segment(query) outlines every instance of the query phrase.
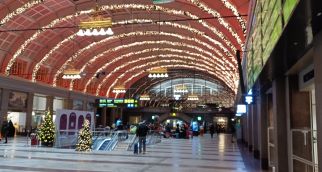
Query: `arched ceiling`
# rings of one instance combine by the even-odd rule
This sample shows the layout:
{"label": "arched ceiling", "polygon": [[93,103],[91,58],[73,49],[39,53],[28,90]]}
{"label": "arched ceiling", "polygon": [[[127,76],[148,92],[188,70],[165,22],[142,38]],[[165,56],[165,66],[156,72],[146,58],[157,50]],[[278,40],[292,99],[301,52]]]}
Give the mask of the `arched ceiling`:
{"label": "arched ceiling", "polygon": [[[243,49],[246,30],[246,22],[249,0],[176,0],[171,3],[154,5],[151,0],[96,0],[36,0],[1,0],[0,5],[0,48],[1,74],[10,77],[14,75],[13,68],[17,67],[16,61],[23,62],[22,72],[18,76],[36,82],[44,82],[55,87],[63,87],[76,91],[103,96],[114,96],[111,92],[112,88],[119,84],[123,84],[128,88],[148,75],[147,71],[160,66],[166,67],[172,70],[179,69],[184,69],[188,71],[201,72],[207,75],[203,78],[213,78],[219,81],[223,86],[229,88],[235,95],[237,88],[238,78],[237,62],[234,56],[237,49]],[[87,19],[93,14],[96,3],[102,8],[104,17],[112,17],[114,36],[97,36],[81,37],[76,35],[80,20]],[[83,75],[81,79],[69,81],[62,79],[62,72],[71,64],[82,71]],[[47,80],[37,79],[37,75],[47,75]],[[106,72],[104,76],[96,77],[99,72]],[[173,71],[173,77],[177,76]],[[41,69],[46,69],[44,73]]]}

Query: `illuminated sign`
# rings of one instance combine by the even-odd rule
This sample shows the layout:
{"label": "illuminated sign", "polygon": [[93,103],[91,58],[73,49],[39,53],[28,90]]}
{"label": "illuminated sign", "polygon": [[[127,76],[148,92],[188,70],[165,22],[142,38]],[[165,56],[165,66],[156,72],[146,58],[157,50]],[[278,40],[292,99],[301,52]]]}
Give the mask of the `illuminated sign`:
{"label": "illuminated sign", "polygon": [[253,102],[253,96],[248,95],[246,96],[245,97],[245,102],[248,104],[252,104]]}
{"label": "illuminated sign", "polygon": [[114,103],[116,104],[120,104],[124,103],[124,99],[114,99]]}
{"label": "illuminated sign", "polygon": [[240,105],[237,105],[237,109],[236,113],[239,114],[246,113],[246,105],[242,104],[238,104]]}

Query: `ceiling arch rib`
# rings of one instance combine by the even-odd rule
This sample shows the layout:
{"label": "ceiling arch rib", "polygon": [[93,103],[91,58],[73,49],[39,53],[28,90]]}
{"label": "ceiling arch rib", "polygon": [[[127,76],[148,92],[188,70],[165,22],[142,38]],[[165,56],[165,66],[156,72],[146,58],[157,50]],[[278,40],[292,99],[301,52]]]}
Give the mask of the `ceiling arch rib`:
{"label": "ceiling arch rib", "polygon": [[[39,1],[33,1],[27,2],[23,4],[19,1],[14,0],[14,2],[22,4],[20,5],[22,6],[18,7],[18,4],[16,9],[12,9],[12,11],[8,11],[10,12],[6,14],[0,21],[0,26],[3,25],[4,25],[9,21],[13,19],[15,17],[21,14],[27,10],[39,4],[41,2]],[[5,3],[4,1],[3,3]]]}
{"label": "ceiling arch rib", "polygon": [[[179,13],[180,13],[180,10],[179,12],[175,10],[171,10],[163,8],[162,7],[158,8],[158,6],[151,5],[149,6],[139,5],[141,6],[135,6],[137,5],[136,3],[134,7],[139,8],[137,9],[142,9],[149,10],[154,9],[151,7],[156,7],[156,10],[158,10],[166,12],[172,11],[170,13],[174,14]],[[8,64],[6,69],[6,74],[9,75],[9,72],[11,67],[13,63],[17,57],[17,56],[16,52],[15,54]],[[204,26],[213,31],[214,31],[215,28],[211,27],[201,20],[198,22],[201,22],[203,25]],[[222,36],[220,36],[224,41],[227,45],[227,41],[230,42],[226,39],[224,39],[223,34],[218,33],[220,32],[214,32],[217,33]],[[83,11],[79,13],[81,14],[87,14],[92,12],[92,10],[86,10],[88,11]],[[105,9],[109,9],[111,10],[115,8],[116,7],[114,6],[104,6],[103,8],[105,7]],[[119,6],[115,6],[118,7],[117,9],[121,9],[122,6],[125,7],[131,7],[131,5],[127,5],[123,4],[124,5]],[[189,16],[192,17],[196,18],[196,16],[192,15]],[[70,18],[73,16],[69,16]],[[184,14],[180,14],[183,15],[185,15]],[[235,48],[232,49],[235,50]],[[20,54],[19,52],[18,54]],[[148,7],[150,8],[147,8]],[[168,11],[165,11],[166,10]],[[182,10],[181,12],[182,13]]]}
{"label": "ceiling arch rib", "polygon": [[141,55],[147,53],[151,53],[155,52],[164,54],[164,52],[169,52],[173,53],[184,54],[193,57],[198,58],[202,58],[212,66],[215,68],[216,68],[216,63],[213,62],[206,59],[205,58],[207,57],[200,55],[201,54],[191,52],[186,50],[182,50],[171,48],[154,48],[150,49],[145,49],[140,51],[132,52],[116,57],[113,58],[113,60],[109,61],[102,66],[103,67],[98,68],[95,72],[91,72],[91,77],[88,77],[87,82],[84,87],[84,90],[83,90],[86,94],[87,88],[87,86],[96,78],[96,74],[102,72],[106,69],[116,61],[123,59],[125,60],[129,58],[134,59],[133,56]]}
{"label": "ceiling arch rib", "polygon": [[[132,46],[138,45],[151,44],[159,43],[160,44],[168,44],[174,46],[184,47],[188,47],[192,49],[194,49],[200,52],[201,53],[205,53],[212,57],[212,55],[210,52],[203,50],[191,45],[180,42],[176,42],[164,41],[160,40],[162,41],[149,41],[137,42],[125,45],[123,45],[113,48],[107,50],[106,53],[113,51],[117,51],[121,49],[128,48]],[[65,64],[57,71],[54,77],[54,81],[53,84],[55,87],[57,79],[57,78],[63,71],[68,63],[73,59],[77,58],[78,57],[78,53],[76,53],[75,58],[73,57],[69,58],[70,60],[67,60]],[[95,57],[91,57],[91,60],[86,64],[82,68],[82,72],[85,67],[86,67],[86,65],[90,64],[92,60],[93,63],[98,57],[93,56]],[[100,57],[105,57],[101,55]],[[218,57],[217,59],[219,59]]]}
{"label": "ceiling arch rib", "polygon": [[[32,81],[35,82],[35,80],[36,74],[39,69],[41,65],[43,65],[50,56],[64,44],[68,41],[69,41],[75,38],[76,36],[75,34],[66,38],[62,41],[60,42],[53,48],[37,63],[32,72]],[[186,29],[189,29],[189,31],[193,31],[204,38],[209,39],[207,40],[212,40],[212,42],[218,43],[217,41],[213,40],[206,35],[205,36],[202,32],[198,32],[197,30],[187,27],[183,25],[179,25],[174,23],[174,27],[182,27]],[[222,56],[222,54],[215,48],[211,46],[203,41],[197,41],[204,45],[213,50],[217,54],[220,56]],[[122,34],[118,36],[117,37],[116,35],[117,39],[122,38],[122,37],[127,34]],[[110,37],[106,38],[106,41],[108,41],[116,36],[112,36],[114,37]],[[168,22],[163,24],[169,24],[167,25],[172,26],[173,23]],[[223,47],[219,47],[224,50],[222,51],[228,51]],[[143,20],[131,20],[133,21],[137,21],[139,22]],[[234,60],[233,62],[235,63],[235,59],[234,58],[230,60]],[[122,23],[125,21],[120,21],[122,22],[116,22],[118,23]],[[196,40],[198,40],[195,38],[190,38]]]}
{"label": "ceiling arch rib", "polygon": [[131,84],[130,90],[131,89],[135,91],[131,91],[131,95],[128,97],[135,97],[133,96],[142,94],[148,90],[152,87],[159,84],[160,83],[162,83],[166,81],[170,81],[177,78],[196,78],[209,81],[223,86],[228,92],[233,92],[227,86],[225,88],[225,83],[221,82],[219,78],[215,78],[212,76],[207,76],[208,74],[199,71],[193,70],[177,69],[179,70],[171,70],[172,75],[171,75],[167,78],[159,78],[157,79],[153,78],[143,77],[137,80],[135,83]]}
{"label": "ceiling arch rib", "polygon": [[[148,65],[159,65],[160,62],[166,62],[164,63],[174,62],[175,65],[162,66],[165,67],[178,67],[183,68],[181,67],[199,70],[204,71],[208,71],[206,72],[214,76],[218,76],[218,71],[214,71],[210,69],[207,70],[205,66],[203,65],[198,64],[190,63],[186,61],[178,60],[168,60],[164,61],[160,60],[160,61],[151,62],[136,66],[128,70],[123,73],[116,79],[114,81],[109,87],[107,91],[107,97],[110,90],[111,88],[115,86],[115,84],[117,84],[119,79],[123,78],[125,75],[130,73],[132,75],[125,81],[121,83],[124,83],[125,85],[129,82],[135,77],[137,77],[141,75],[146,75],[146,70],[143,70],[140,68],[143,68]],[[106,76],[103,81],[99,84],[97,92],[98,93],[101,88],[103,83],[105,83],[108,79]],[[228,81],[226,80],[222,80],[229,86],[233,86],[232,83],[227,83]],[[141,71],[140,72],[136,72],[134,75],[132,72],[138,69],[141,69]],[[230,88],[235,91],[236,91],[235,87]],[[178,65],[178,63],[184,64],[186,65]],[[147,70],[151,70],[151,68],[147,69]],[[158,67],[153,67],[156,68]]]}
{"label": "ceiling arch rib", "polygon": [[[219,71],[223,72],[219,69],[215,69],[217,68],[212,65],[199,59],[188,56],[184,56],[175,54],[163,54],[161,55],[155,55],[149,56],[145,58],[142,57],[135,60],[133,60],[129,62],[128,61],[109,72],[108,71],[108,75],[105,78],[105,80],[108,80],[112,75],[117,73],[121,73],[122,72],[117,72],[125,68],[129,68],[128,66],[135,63],[140,62],[139,65],[141,62],[145,63],[149,60],[151,60],[161,58],[162,60],[168,58],[183,59],[191,63],[192,62],[199,64],[204,64],[206,69],[211,71],[216,70],[217,75],[223,77],[225,76],[219,73],[221,72]],[[84,91],[86,91],[86,88],[89,84],[94,78],[96,76],[92,76],[92,77],[87,83],[85,87]],[[102,68],[105,68],[109,65],[104,65],[103,67],[99,69],[99,70],[103,70]],[[109,67],[112,68],[112,66]]]}
{"label": "ceiling arch rib", "polygon": [[[133,32],[119,35],[106,38],[97,42],[95,42],[89,45],[75,53],[72,57],[68,58],[63,67],[63,68],[73,59],[77,59],[80,55],[81,54],[87,50],[91,49],[95,46],[99,46],[101,43],[104,47],[103,43],[109,42],[114,39],[119,39],[132,36],[145,36],[158,35],[174,37],[179,39],[184,40],[192,41],[198,44],[203,46],[208,49],[215,51],[214,53],[216,53],[215,49],[208,44],[195,38],[186,37],[178,34],[161,32],[160,33],[155,31],[149,31],[145,32]],[[42,60],[36,65],[33,71],[33,81],[35,81],[36,74],[41,65],[46,61],[55,50],[60,49],[58,48],[69,40],[74,38],[75,36],[73,35],[63,40],[61,44],[57,44],[50,52],[46,54]],[[93,58],[88,58],[91,59],[88,63],[92,63],[97,59]],[[230,63],[226,63],[231,67],[235,67],[235,65]],[[223,65],[224,61],[217,57],[217,58]],[[207,52],[207,54],[213,56],[208,50],[203,53]]]}

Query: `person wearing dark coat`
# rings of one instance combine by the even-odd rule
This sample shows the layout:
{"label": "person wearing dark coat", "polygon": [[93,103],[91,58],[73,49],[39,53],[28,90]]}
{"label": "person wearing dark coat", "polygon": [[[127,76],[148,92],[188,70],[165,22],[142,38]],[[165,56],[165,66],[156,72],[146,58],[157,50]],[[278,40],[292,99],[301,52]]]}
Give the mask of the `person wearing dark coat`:
{"label": "person wearing dark coat", "polygon": [[2,136],[5,137],[5,142],[3,143],[7,143],[7,139],[9,131],[9,126],[7,121],[3,121],[1,131]]}
{"label": "person wearing dark coat", "polygon": [[211,133],[211,137],[212,139],[215,131],[215,129],[214,124],[211,124],[209,127],[210,135]]}
{"label": "person wearing dark coat", "polygon": [[8,137],[14,137],[15,132],[15,128],[11,120],[9,120],[8,127]]}
{"label": "person wearing dark coat", "polygon": [[142,147],[143,149],[143,154],[147,153],[146,152],[146,137],[148,133],[149,129],[146,124],[144,120],[143,122],[139,123],[139,125],[136,131],[136,135],[139,139],[139,153],[142,153]]}

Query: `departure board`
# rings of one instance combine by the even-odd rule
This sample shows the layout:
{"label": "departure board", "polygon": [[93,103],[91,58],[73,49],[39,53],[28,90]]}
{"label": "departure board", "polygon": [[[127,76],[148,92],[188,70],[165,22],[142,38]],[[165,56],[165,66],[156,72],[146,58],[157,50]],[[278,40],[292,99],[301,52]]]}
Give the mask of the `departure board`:
{"label": "departure board", "polygon": [[[254,15],[251,22],[251,28],[246,44],[246,53],[245,53],[247,61],[246,63],[247,69],[247,83],[248,89],[251,89],[263,68],[279,39],[282,33],[285,25],[283,27],[283,17],[284,19],[284,23],[287,23],[299,0],[284,0],[284,4],[281,0],[257,0],[257,2],[254,11]],[[281,16],[284,15],[284,17]]]}

